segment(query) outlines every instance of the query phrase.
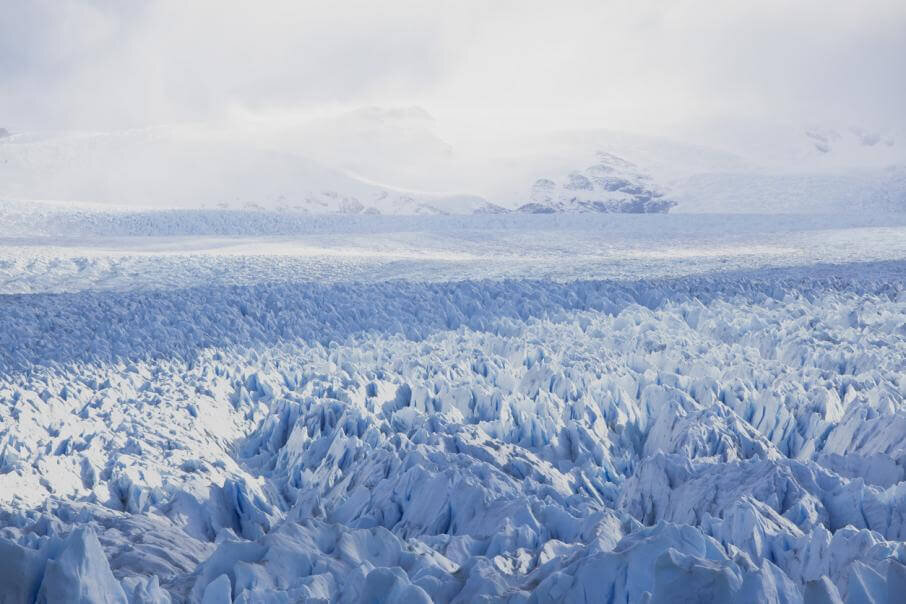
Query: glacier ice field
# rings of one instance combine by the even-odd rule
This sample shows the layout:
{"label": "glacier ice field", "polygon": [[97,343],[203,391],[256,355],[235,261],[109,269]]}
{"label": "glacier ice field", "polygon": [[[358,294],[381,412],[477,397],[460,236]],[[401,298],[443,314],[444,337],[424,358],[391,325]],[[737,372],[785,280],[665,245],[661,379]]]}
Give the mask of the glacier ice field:
{"label": "glacier ice field", "polygon": [[597,216],[324,218],[284,228],[279,220],[256,214],[26,214],[6,205],[0,243],[0,602],[610,602],[893,603],[906,601],[906,217]]}

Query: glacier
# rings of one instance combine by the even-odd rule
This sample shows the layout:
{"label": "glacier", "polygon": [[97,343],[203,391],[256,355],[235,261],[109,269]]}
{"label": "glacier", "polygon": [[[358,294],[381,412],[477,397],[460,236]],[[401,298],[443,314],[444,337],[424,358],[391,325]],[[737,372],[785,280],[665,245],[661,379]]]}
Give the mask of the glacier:
{"label": "glacier", "polygon": [[896,217],[521,216],[398,219],[362,217],[285,224],[270,215],[223,212],[104,213],[82,209],[24,213],[7,203],[0,254],[0,602],[875,602],[901,602],[906,581],[906,221]]}

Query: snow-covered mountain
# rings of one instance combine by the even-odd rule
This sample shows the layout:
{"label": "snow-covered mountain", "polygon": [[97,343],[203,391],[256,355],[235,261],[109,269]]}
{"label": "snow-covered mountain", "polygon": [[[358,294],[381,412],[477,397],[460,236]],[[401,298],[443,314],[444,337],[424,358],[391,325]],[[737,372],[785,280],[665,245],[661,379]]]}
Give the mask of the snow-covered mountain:
{"label": "snow-covered mountain", "polygon": [[[451,178],[449,165],[457,160],[453,145],[439,136],[435,119],[423,107],[366,107],[333,115],[317,117],[289,127],[279,122],[266,130],[272,141],[288,141],[306,155],[346,173],[366,176],[369,180],[382,183],[390,183],[417,190],[460,190],[474,192],[465,181]],[[263,135],[260,129],[255,136]]]}
{"label": "snow-covered mountain", "polygon": [[895,130],[850,126],[743,123],[718,123],[688,131],[687,136],[738,157],[738,161],[719,161],[691,166],[679,155],[664,162],[665,183],[678,203],[676,212],[804,213],[881,213],[906,211],[906,138]]}
{"label": "snow-covered mountain", "polygon": [[805,136],[817,151],[823,154],[838,153],[840,148],[855,144],[859,146],[872,148],[879,145],[891,148],[895,146],[896,142],[894,135],[890,133],[885,133],[875,130],[868,130],[858,126],[854,126],[842,131],[818,127],[805,130]]}
{"label": "snow-covered mountain", "polygon": [[441,128],[425,110],[415,107],[392,109],[371,107],[333,115],[313,117],[245,118],[219,124],[192,124],[103,133],[14,134],[0,139],[0,198],[102,202],[115,205],[191,208],[259,209],[309,213],[462,214],[518,210],[524,212],[664,212],[812,213],[894,212],[906,210],[906,160],[902,138],[895,132],[867,128],[737,125],[690,130],[683,139],[600,130],[503,134],[492,132],[451,143],[437,133]]}
{"label": "snow-covered mountain", "polygon": [[581,171],[573,171],[558,181],[540,177],[533,185],[529,202],[518,207],[518,211],[526,213],[600,212],[605,213],[665,213],[677,203],[667,199],[652,181],[651,177],[641,172],[636,165],[610,153],[600,151],[596,153],[597,163]]}
{"label": "snow-covered mountain", "polygon": [[689,123],[676,134],[680,140],[693,140],[710,147],[734,153],[768,170],[813,172],[859,170],[906,164],[906,132],[902,128],[852,123],[712,119],[699,123]]}
{"label": "snow-covered mountain", "polygon": [[137,207],[176,208],[216,208],[238,210],[275,210],[310,213],[462,214],[501,211],[479,195],[423,193],[374,184],[320,163],[290,149],[254,143],[237,134],[186,127],[160,128],[111,133],[63,133],[46,135],[20,134],[0,140],[0,198],[80,201]]}
{"label": "snow-covered mountain", "polygon": [[[606,131],[572,132],[540,137],[520,151],[513,162],[501,161],[510,171],[537,184],[536,189],[518,194],[500,190],[499,198],[511,200],[508,205],[517,208],[528,203],[526,211],[586,210],[596,202],[614,195],[619,202],[644,202],[650,193],[663,194],[650,200],[670,200],[670,213],[845,213],[868,212],[881,213],[906,211],[906,158],[895,139],[883,139],[870,147],[848,129],[825,154],[814,147],[814,141],[803,128],[769,137],[773,144],[754,139],[747,144],[716,146],[694,144],[670,139]],[[610,174],[626,173],[627,193],[611,192],[594,182],[601,174],[583,167],[599,163],[592,160],[602,149],[607,151],[604,168],[613,170]],[[633,198],[637,190],[642,198]]]}

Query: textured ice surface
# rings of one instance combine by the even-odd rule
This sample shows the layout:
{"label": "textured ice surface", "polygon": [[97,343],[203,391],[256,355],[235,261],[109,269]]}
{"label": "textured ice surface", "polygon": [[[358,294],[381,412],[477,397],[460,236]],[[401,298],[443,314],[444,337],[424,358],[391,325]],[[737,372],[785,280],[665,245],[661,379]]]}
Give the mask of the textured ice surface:
{"label": "textured ice surface", "polygon": [[[833,276],[841,273],[831,265],[906,259],[906,215],[820,216],[681,215],[513,215],[470,217],[313,216],[296,218],[272,212],[173,211],[123,212],[0,202],[0,291],[7,293],[55,292],[106,289],[154,289],[212,285],[250,285],[266,282],[368,282],[397,279],[437,282],[468,279],[549,279],[554,280],[675,278],[688,275],[760,268],[797,268],[803,276]],[[880,277],[888,271],[877,265],[871,269]]]}
{"label": "textured ice surface", "polygon": [[275,602],[581,601],[628,602],[899,602],[906,587],[906,248],[898,222],[848,224],[832,219],[772,222],[691,223],[671,216],[593,225],[555,222],[428,224],[394,230],[385,222],[277,239],[94,238],[76,241],[9,238],[5,240],[0,322],[0,602]]}

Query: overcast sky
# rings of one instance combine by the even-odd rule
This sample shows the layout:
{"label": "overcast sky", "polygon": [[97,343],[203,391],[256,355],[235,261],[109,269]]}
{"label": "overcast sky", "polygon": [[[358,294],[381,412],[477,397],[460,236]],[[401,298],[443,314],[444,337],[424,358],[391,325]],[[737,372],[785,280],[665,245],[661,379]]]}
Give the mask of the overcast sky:
{"label": "overcast sky", "polygon": [[0,0],[0,125],[13,129],[112,129],[182,121],[216,121],[237,113],[324,112],[366,105],[421,105],[438,118],[471,127],[505,123],[527,128],[595,126],[644,131],[672,125],[728,118],[828,121],[883,127],[902,124],[906,105],[906,4],[903,0],[803,1],[531,1],[257,1]]}

